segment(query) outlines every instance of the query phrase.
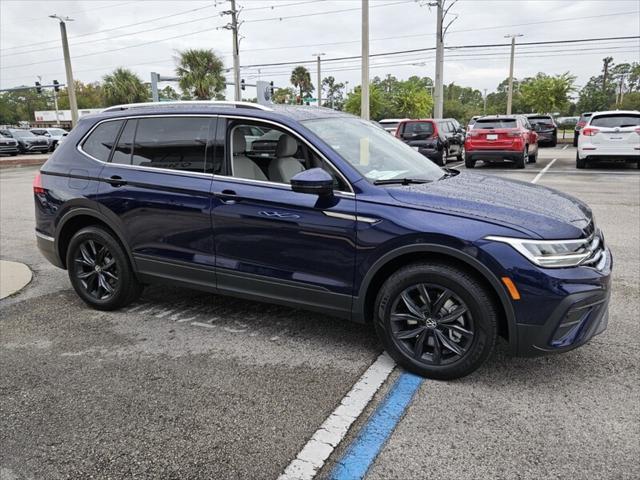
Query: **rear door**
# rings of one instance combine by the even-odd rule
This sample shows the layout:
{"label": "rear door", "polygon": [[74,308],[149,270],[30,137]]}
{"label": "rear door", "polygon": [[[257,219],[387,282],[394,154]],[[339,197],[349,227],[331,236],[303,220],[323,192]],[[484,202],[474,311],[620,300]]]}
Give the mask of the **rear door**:
{"label": "rear door", "polygon": [[98,198],[105,212],[119,223],[140,273],[210,286],[215,285],[215,260],[211,219],[211,199],[210,192],[214,167],[212,159],[212,149],[209,139],[217,121],[215,117],[185,116],[149,116],[127,119],[120,131],[119,139],[101,173]]}
{"label": "rear door", "polygon": [[633,154],[638,154],[640,143],[640,134],[637,132],[640,127],[640,114],[632,113],[611,113],[613,114],[595,115],[591,120],[588,127],[598,131],[592,136],[591,143],[602,149],[601,153],[606,154],[610,153]]}

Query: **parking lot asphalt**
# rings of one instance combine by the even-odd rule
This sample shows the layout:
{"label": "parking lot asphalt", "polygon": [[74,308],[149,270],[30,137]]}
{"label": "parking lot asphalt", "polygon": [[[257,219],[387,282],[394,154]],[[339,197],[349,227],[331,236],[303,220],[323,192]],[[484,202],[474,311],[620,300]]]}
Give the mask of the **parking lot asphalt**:
{"label": "parking lot asphalt", "polygon": [[[97,312],[86,307],[71,290],[66,273],[49,265],[35,249],[31,184],[37,168],[5,169],[0,174],[0,258],[26,263],[34,272],[34,279],[23,292],[0,302],[0,478],[277,478],[381,351],[373,332],[362,326],[296,310],[167,287],[148,288],[139,302],[120,312]],[[614,286],[608,330],[589,344],[568,354],[531,359],[510,358],[501,345],[485,366],[469,377],[452,382],[424,381],[399,424],[368,473],[369,479],[454,478],[637,478],[640,453],[639,409],[640,385],[638,340],[640,309],[640,171],[634,167],[613,165],[577,172],[573,147],[541,149],[539,162],[520,171],[500,166],[475,168],[476,172],[538,182],[577,196],[590,204],[614,254]],[[336,462],[398,373],[394,372],[317,476],[328,479]]]}

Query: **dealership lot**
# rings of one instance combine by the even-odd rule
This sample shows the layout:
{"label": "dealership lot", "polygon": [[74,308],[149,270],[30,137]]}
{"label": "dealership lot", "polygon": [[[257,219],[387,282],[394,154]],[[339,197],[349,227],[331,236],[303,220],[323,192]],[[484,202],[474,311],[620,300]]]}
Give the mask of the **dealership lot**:
{"label": "dealership lot", "polygon": [[[107,313],[87,309],[72,291],[65,274],[42,259],[34,246],[31,184],[36,168],[4,169],[1,175],[2,259],[26,262],[34,272],[34,280],[22,293],[1,302],[0,425],[4,444],[0,456],[0,474],[13,478],[119,477],[142,475],[161,478],[277,478],[382,350],[370,328],[305,312],[172,288],[150,287],[139,302],[124,311]],[[614,286],[608,330],[585,347],[564,355],[530,359],[510,359],[502,345],[479,372],[455,382],[424,381],[398,426],[369,471],[368,478],[530,478],[553,477],[592,478],[632,478],[636,475],[640,444],[638,428],[640,383],[637,348],[640,287],[640,171],[630,166],[608,165],[583,171],[575,170],[575,148],[562,146],[541,150],[538,163],[519,171],[506,166],[478,167],[474,171],[552,186],[588,202],[614,254]],[[327,479],[357,430],[399,374],[395,371],[317,477]],[[455,161],[447,165],[465,169]]]}

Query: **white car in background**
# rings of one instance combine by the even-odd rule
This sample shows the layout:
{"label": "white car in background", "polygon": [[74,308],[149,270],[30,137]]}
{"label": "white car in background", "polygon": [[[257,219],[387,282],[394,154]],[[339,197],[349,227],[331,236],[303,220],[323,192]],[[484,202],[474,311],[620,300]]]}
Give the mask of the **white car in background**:
{"label": "white car in background", "polygon": [[398,126],[402,121],[411,120],[407,118],[399,119],[395,119],[391,118],[389,119],[382,119],[378,121],[379,125],[386,131],[393,135],[395,135]]}
{"label": "white car in background", "polygon": [[598,161],[613,161],[634,162],[640,169],[640,111],[629,111],[618,110],[610,111],[594,112],[582,129],[578,139],[576,162],[576,167],[580,169],[587,167],[588,163],[592,164]]}

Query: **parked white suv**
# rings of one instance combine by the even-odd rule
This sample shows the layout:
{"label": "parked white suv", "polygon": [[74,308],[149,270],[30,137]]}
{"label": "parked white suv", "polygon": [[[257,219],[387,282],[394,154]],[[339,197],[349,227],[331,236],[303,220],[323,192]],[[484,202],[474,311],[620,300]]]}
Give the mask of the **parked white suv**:
{"label": "parked white suv", "polygon": [[612,111],[594,112],[582,130],[578,139],[578,147],[576,161],[576,168],[585,168],[588,163],[594,163],[598,161],[612,161],[635,162],[640,169],[640,111],[619,111]]}

